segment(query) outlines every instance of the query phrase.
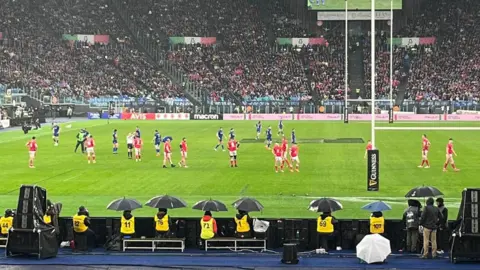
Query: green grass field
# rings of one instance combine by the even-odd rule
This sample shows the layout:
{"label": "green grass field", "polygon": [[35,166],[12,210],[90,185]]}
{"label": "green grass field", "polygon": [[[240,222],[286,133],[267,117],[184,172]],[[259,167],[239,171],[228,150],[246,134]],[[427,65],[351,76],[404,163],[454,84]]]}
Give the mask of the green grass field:
{"label": "green grass field", "polygon": [[[316,217],[315,213],[306,210],[311,199],[325,196],[338,198],[344,204],[344,210],[337,212],[336,216],[342,218],[366,218],[368,214],[358,208],[369,202],[379,199],[389,202],[394,209],[386,214],[387,218],[395,219],[400,217],[406,201],[403,197],[410,188],[423,184],[436,186],[445,193],[447,207],[451,207],[453,217],[460,201],[461,190],[465,187],[478,187],[479,157],[480,142],[476,131],[427,131],[432,144],[430,155],[432,167],[428,169],[416,168],[420,160],[421,135],[425,131],[378,131],[376,147],[380,149],[380,192],[366,192],[366,161],[364,157],[365,143],[299,143],[302,166],[299,174],[289,172],[274,174],[272,154],[264,148],[263,143],[242,143],[239,149],[239,168],[229,168],[228,152],[214,151],[216,130],[221,126],[226,130],[235,127],[238,140],[254,139],[255,135],[254,121],[157,121],[117,121],[94,120],[86,122],[75,122],[68,130],[63,123],[59,147],[54,147],[51,138],[51,132],[48,127],[25,136],[18,131],[0,133],[0,209],[16,208],[19,187],[23,184],[36,184],[46,188],[50,199],[64,204],[63,216],[71,216],[81,204],[86,206],[93,216],[114,216],[119,214],[105,209],[110,201],[124,196],[137,199],[143,203],[155,195],[167,194],[181,197],[191,205],[199,200],[213,198],[229,204],[243,195],[255,197],[265,205],[264,213],[254,213],[258,217]],[[299,141],[339,138],[361,138],[366,141],[370,138],[370,123],[311,122],[285,121],[286,131],[296,128]],[[156,157],[152,141],[154,129],[159,129],[162,135],[173,135],[174,161],[179,162],[178,142],[184,136],[189,139],[189,168],[161,168],[162,159]],[[73,153],[76,132],[85,126],[95,137],[97,144],[97,164],[88,164],[84,155]],[[127,132],[133,131],[136,125],[140,126],[145,143],[143,160],[140,164],[128,159],[124,139]],[[456,160],[461,172],[442,172],[445,145],[449,137],[453,137],[458,155]],[[39,148],[35,169],[28,169],[28,154],[25,144],[34,133],[38,138]],[[111,133],[114,128],[118,129],[121,143],[118,156],[112,154]],[[202,214],[189,208],[170,211],[173,216],[197,216]],[[136,216],[152,216],[156,210],[149,208],[136,210]],[[446,124],[434,123],[430,124],[395,124],[392,126],[441,126]],[[457,123],[456,126],[479,127],[480,123]],[[272,125],[275,134],[277,122],[263,122],[264,127]],[[232,216],[233,210],[217,216]]]}
{"label": "green grass field", "polygon": [[[310,10],[316,10],[320,11],[331,10],[345,10],[345,0],[324,0],[325,4],[322,3],[322,0],[318,0],[319,5],[316,0],[305,0],[311,3]],[[349,10],[371,10],[371,0],[348,0],[348,6]],[[390,10],[391,6],[390,0],[376,0],[375,7],[376,5],[376,10]],[[393,9],[402,9],[402,0],[393,0]]]}

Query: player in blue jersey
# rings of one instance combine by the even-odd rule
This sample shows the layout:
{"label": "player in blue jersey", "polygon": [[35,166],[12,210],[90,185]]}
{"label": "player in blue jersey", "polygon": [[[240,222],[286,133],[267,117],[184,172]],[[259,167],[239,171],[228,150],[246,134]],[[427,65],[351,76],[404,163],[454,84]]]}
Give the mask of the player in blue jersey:
{"label": "player in blue jersey", "polygon": [[231,128],[229,132],[229,139],[235,139],[235,132],[233,128]]}
{"label": "player in blue jersey", "polygon": [[161,155],[160,152],[160,148],[161,140],[162,142],[161,136],[158,130],[155,130],[154,137],[154,144],[156,152],[156,155],[157,157]]}
{"label": "player in blue jersey", "polygon": [[117,154],[118,152],[118,138],[117,129],[114,129],[113,131],[112,138],[113,150],[113,154]]}
{"label": "player in blue jersey", "polygon": [[222,151],[225,151],[223,142],[224,136],[223,130],[220,126],[220,128],[217,133],[216,135],[218,140],[218,143],[214,149],[216,151],[218,150],[216,149],[220,146],[222,147]]}
{"label": "player in blue jersey", "polygon": [[265,147],[270,150],[270,147],[272,143],[272,130],[271,126],[268,126],[267,130],[266,131],[266,145]]}
{"label": "player in blue jersey", "polygon": [[295,129],[292,129],[291,134],[291,142],[292,144],[296,144],[297,142],[296,143],[296,138]]}
{"label": "player in blue jersey", "polygon": [[283,128],[284,128],[283,124],[283,120],[280,120],[278,126],[278,130],[277,135],[279,136],[281,136],[279,135],[284,136]]}
{"label": "player in blue jersey", "polygon": [[58,124],[54,123],[52,126],[52,136],[54,144],[54,146],[58,146],[59,143],[59,139],[60,127]]}
{"label": "player in blue jersey", "polygon": [[137,125],[135,132],[135,136],[139,138],[141,138],[141,133],[139,128]]}
{"label": "player in blue jersey", "polygon": [[262,126],[261,121],[257,121],[259,122],[256,125],[256,139],[257,141],[260,137]]}

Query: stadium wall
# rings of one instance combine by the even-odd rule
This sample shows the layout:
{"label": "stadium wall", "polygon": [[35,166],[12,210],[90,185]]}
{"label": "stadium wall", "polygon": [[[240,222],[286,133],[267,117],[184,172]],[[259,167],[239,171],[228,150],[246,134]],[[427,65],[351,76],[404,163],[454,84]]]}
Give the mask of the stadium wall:
{"label": "stadium wall", "polygon": [[[254,121],[275,120],[314,121],[343,121],[343,114],[205,114],[171,113],[119,113],[113,114],[93,112],[88,112],[87,119],[111,119],[134,120],[186,120],[226,120],[233,121],[250,120]],[[399,113],[394,115],[394,121],[403,122],[414,122],[457,121],[480,121],[480,114],[405,114]],[[349,121],[370,121],[372,116],[369,114],[349,114]],[[389,114],[375,114],[376,121],[385,122],[389,121]]]}
{"label": "stadium wall", "polygon": [[[267,240],[267,248],[272,249],[281,248],[284,243],[297,243],[300,250],[312,250],[317,248],[317,221],[314,219],[264,219],[270,222],[270,226],[266,234],[261,236],[255,235],[257,237],[265,237]],[[354,249],[360,236],[368,234],[369,230],[369,224],[368,220],[339,220],[339,222],[335,227],[340,242],[343,249]],[[172,217],[171,237],[185,238],[186,248],[200,248],[199,244],[200,240],[200,218],[178,218]],[[114,235],[118,235],[120,228],[120,218],[91,218],[91,224],[90,228],[95,232],[97,245],[102,245]],[[406,236],[405,224],[400,220],[386,220],[384,236],[391,241],[392,250],[398,250],[404,248]],[[135,229],[137,238],[153,238],[155,235],[154,224],[154,218],[138,217],[135,220]],[[235,234],[235,223],[233,218],[216,218],[218,227],[219,237],[233,237]],[[59,223],[62,241],[69,241],[73,239],[72,218],[60,218]],[[443,231],[447,237],[443,237],[444,241],[440,245],[445,248],[448,245],[449,231]],[[333,240],[330,248],[335,248],[335,244]],[[451,222],[449,227],[453,228],[454,224]]]}

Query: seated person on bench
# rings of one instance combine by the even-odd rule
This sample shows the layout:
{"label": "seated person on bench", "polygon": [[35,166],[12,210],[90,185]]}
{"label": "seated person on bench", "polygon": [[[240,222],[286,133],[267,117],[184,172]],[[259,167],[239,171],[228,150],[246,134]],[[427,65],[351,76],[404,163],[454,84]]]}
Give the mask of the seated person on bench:
{"label": "seated person on bench", "polygon": [[54,217],[55,213],[54,207],[50,200],[47,200],[47,209],[45,214],[43,218],[44,222],[48,225],[49,225],[53,226],[53,222],[52,218]]}
{"label": "seated person on bench", "polygon": [[80,206],[77,214],[73,216],[73,223],[74,235],[75,237],[80,236],[86,236],[87,238],[87,247],[92,248],[95,246],[95,233],[89,228],[90,224],[89,213],[87,209],[84,206]]}
{"label": "seated person on bench", "polygon": [[5,212],[5,216],[0,218],[0,227],[1,229],[0,234],[0,238],[7,238],[9,230],[12,226],[13,224],[13,220],[14,214],[12,210],[8,209]]}
{"label": "seated person on bench", "polygon": [[248,214],[248,212],[239,210],[235,217],[234,216],[234,220],[236,224],[236,234],[235,234],[237,238],[249,238],[252,236],[251,233],[251,227],[252,221]]}
{"label": "seated person on bench", "polygon": [[156,238],[164,238],[168,236],[169,235],[167,235],[170,229],[171,223],[171,221],[168,214],[167,213],[167,209],[161,208],[159,208],[157,213],[154,217],[156,236]]}
{"label": "seated person on bench", "polygon": [[131,211],[127,210],[125,211],[124,211],[122,216],[121,219],[121,225],[120,229],[121,237],[124,238],[134,238],[135,236],[135,218],[131,213]]}
{"label": "seated person on bench", "polygon": [[201,229],[200,238],[201,236],[202,241],[212,239],[217,233],[217,225],[215,220],[212,216],[211,212],[210,211],[206,211],[200,221]]}

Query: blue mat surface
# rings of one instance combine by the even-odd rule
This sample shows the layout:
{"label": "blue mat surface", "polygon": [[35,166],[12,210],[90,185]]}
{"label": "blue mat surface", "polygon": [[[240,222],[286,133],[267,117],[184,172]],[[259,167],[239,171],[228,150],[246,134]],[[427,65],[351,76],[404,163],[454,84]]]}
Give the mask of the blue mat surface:
{"label": "blue mat surface", "polygon": [[445,269],[476,270],[480,269],[480,264],[471,263],[457,264],[451,264],[446,258],[423,260],[411,255],[401,255],[395,254],[390,256],[387,263],[382,265],[368,265],[360,263],[353,253],[344,252],[327,255],[313,255],[299,256],[300,262],[296,266],[285,265],[280,262],[281,254],[256,253],[210,252],[208,254],[196,251],[189,253],[149,253],[145,252],[139,253],[116,253],[94,252],[82,254],[77,254],[67,250],[62,250],[56,258],[41,260],[23,257],[7,258],[0,249],[0,265],[8,265],[12,266],[19,265],[57,265],[84,266],[88,265],[95,266],[137,266],[170,267],[195,267],[214,268],[218,267],[247,268],[253,269],[258,268],[277,268],[281,267],[298,268],[327,269],[421,269]]}

